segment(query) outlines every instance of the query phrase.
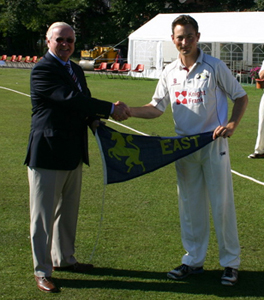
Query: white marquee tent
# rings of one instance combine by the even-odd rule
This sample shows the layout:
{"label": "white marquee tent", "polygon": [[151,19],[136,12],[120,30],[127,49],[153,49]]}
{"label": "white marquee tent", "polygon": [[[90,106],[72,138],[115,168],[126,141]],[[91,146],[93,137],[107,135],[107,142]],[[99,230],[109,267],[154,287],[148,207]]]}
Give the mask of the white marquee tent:
{"label": "white marquee tent", "polygon": [[[260,64],[264,56],[259,55],[254,59],[254,45],[261,47],[264,42],[264,35],[260,29],[263,28],[264,12],[224,12],[222,13],[189,13],[198,23],[201,36],[199,41],[202,48],[205,52],[224,60],[231,69],[233,61],[245,62],[249,66]],[[129,36],[128,62],[134,68],[140,63],[145,65],[144,77],[159,78],[160,75],[165,65],[173,60],[178,56],[176,48],[171,39],[171,25],[173,20],[181,14],[159,14]],[[224,55],[228,48],[229,54],[225,57]],[[239,55],[235,49],[240,49]],[[226,49],[222,47],[229,45]]]}

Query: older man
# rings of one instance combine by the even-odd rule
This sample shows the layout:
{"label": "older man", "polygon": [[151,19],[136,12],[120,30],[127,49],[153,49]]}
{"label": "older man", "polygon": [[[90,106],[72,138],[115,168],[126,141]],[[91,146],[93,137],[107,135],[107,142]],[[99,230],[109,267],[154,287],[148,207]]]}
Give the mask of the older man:
{"label": "older man", "polygon": [[75,272],[86,272],[92,269],[94,265],[79,263],[74,256],[74,246],[81,189],[82,173],[82,163],[88,164],[87,124],[94,129],[101,117],[107,119],[110,115],[117,120],[125,120],[129,115],[128,108],[121,102],[113,103],[92,98],[82,69],[76,64],[69,60],[74,51],[75,33],[71,26],[63,22],[56,22],[47,30],[46,39],[49,50],[32,71],[31,80],[32,121],[27,154],[25,163],[28,167],[28,174],[30,190],[30,212],[31,224],[30,228],[35,278],[39,289],[46,292],[59,292],[51,277],[53,270],[65,270]]}

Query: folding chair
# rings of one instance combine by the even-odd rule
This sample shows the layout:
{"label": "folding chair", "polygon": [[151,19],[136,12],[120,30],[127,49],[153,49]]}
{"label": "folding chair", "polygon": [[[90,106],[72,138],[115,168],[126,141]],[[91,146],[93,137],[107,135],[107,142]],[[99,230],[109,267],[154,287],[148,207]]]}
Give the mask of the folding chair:
{"label": "folding chair", "polygon": [[107,62],[104,62],[100,63],[100,64],[98,68],[94,68],[94,71],[99,73],[100,77],[102,73],[103,74],[107,69]]}
{"label": "folding chair", "polygon": [[7,61],[11,62],[15,62],[16,58],[16,55],[12,55],[9,61],[8,59]]}
{"label": "folding chair", "polygon": [[37,64],[38,57],[37,56],[33,56],[30,62],[35,64],[36,62]]}
{"label": "folding chair", "polygon": [[144,78],[143,74],[144,68],[144,64],[138,64],[134,70],[130,70],[133,72],[138,74],[142,74],[140,75]]}
{"label": "folding chair", "polygon": [[18,55],[18,56],[15,60],[15,62],[19,62],[17,63],[22,62],[22,55]]}
{"label": "folding chair", "polygon": [[23,67],[26,67],[26,69],[29,65],[31,61],[30,58],[30,56],[26,56],[24,60],[25,61],[21,61],[23,62]]}
{"label": "folding chair", "polygon": [[1,59],[0,60],[0,67],[6,66],[7,55],[2,55]]}
{"label": "folding chair", "polygon": [[2,61],[6,61],[7,59],[7,55],[2,55],[1,59],[0,60]]}
{"label": "folding chair", "polygon": [[124,78],[124,76],[122,75],[127,74],[128,74],[129,71],[131,71],[131,64],[125,63],[124,63],[121,69],[118,70],[118,75],[122,77],[120,78]]}
{"label": "folding chair", "polygon": [[11,60],[6,60],[6,62],[8,67],[12,67],[14,62],[16,61],[16,55],[12,55],[10,59]]}
{"label": "folding chair", "polygon": [[18,68],[22,67],[22,63],[21,65],[22,61],[22,55],[18,55],[14,62],[13,67],[18,67]]}
{"label": "folding chair", "polygon": [[119,68],[120,64],[118,63],[113,63],[110,69],[106,69],[106,72],[111,74],[112,76],[113,79],[113,74],[116,73],[118,73]]}

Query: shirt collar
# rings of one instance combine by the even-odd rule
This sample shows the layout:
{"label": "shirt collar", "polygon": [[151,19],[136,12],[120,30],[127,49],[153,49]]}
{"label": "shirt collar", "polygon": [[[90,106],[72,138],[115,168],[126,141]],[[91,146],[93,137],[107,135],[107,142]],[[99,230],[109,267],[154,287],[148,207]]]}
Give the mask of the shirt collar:
{"label": "shirt collar", "polygon": [[[204,52],[199,48],[199,55],[195,63],[195,65],[198,64],[202,64]],[[180,70],[186,69],[186,68],[182,63],[180,59],[180,61]]]}
{"label": "shirt collar", "polygon": [[199,51],[200,52],[198,57],[196,63],[202,64],[204,53],[200,48]]}
{"label": "shirt collar", "polygon": [[62,60],[58,57],[49,49],[48,52],[56,59],[64,66],[68,63],[71,61],[69,60],[66,62]]}

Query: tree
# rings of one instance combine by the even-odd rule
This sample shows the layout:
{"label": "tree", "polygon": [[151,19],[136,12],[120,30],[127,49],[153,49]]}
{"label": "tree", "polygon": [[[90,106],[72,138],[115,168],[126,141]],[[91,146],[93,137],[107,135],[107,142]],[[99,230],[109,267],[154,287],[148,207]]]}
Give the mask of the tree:
{"label": "tree", "polygon": [[48,27],[55,21],[64,21],[72,25],[76,32],[77,39],[76,50],[84,49],[86,45],[89,49],[97,45],[102,45],[109,44],[114,45],[128,38],[129,34],[140,27],[159,13],[179,13],[225,11],[264,10],[264,0],[222,0],[218,1],[204,0],[187,0],[184,4],[177,0],[112,0],[109,8],[106,0],[0,0],[0,47],[1,51],[7,51],[7,54],[37,55],[43,55],[44,49],[45,34]]}
{"label": "tree", "polygon": [[74,20],[74,27],[76,30],[77,38],[76,49],[83,49],[85,45],[88,48],[92,48],[98,44],[102,44],[111,42],[111,37],[113,32],[109,20],[108,14],[109,8],[106,4],[104,0],[90,0],[85,2],[81,9],[79,8],[78,12],[76,12]]}
{"label": "tree", "polygon": [[112,27],[115,28],[115,33],[116,39],[121,41],[127,37],[132,32],[137,29],[159,13],[166,12],[166,1],[158,0],[151,0],[153,1],[145,0],[112,0],[111,5],[110,11],[111,17]]}
{"label": "tree", "polygon": [[179,5],[179,1],[168,1],[168,8],[170,12],[176,11],[179,12],[218,12],[239,11],[243,11],[251,9],[254,5],[255,5],[254,0],[224,0],[220,1],[202,0],[189,0]]}
{"label": "tree", "polygon": [[254,1],[256,2],[255,10],[262,11],[264,10],[264,0],[258,0]]}

